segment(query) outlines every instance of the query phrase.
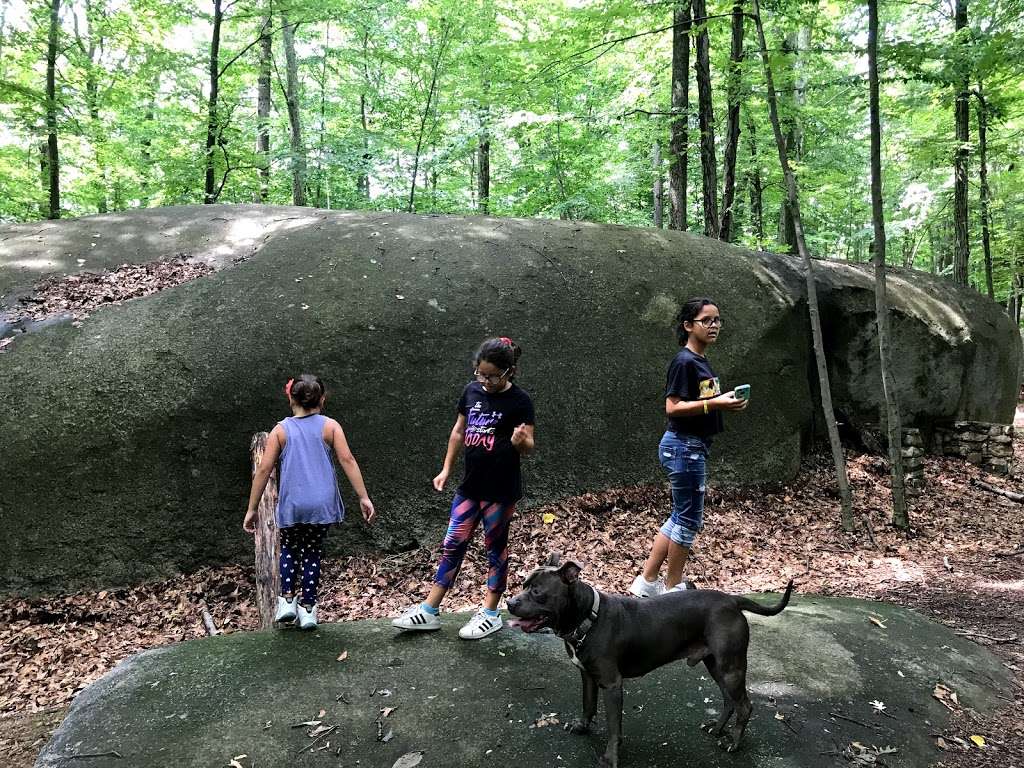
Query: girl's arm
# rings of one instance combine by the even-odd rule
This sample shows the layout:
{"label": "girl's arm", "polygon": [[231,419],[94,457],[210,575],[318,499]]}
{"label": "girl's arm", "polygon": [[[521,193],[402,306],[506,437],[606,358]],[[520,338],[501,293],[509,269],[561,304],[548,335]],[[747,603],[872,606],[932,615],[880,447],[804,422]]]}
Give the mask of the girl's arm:
{"label": "girl's arm", "polygon": [[341,425],[337,421],[331,420],[331,443],[338,461],[341,466],[358,497],[362,514],[366,523],[372,523],[376,516],[376,512],[366,490],[359,466],[349,447]]}
{"label": "girl's arm", "polygon": [[512,444],[521,455],[525,456],[532,452],[535,446],[534,435],[534,424],[520,424],[515,429],[511,437]]}
{"label": "girl's arm", "polygon": [[705,402],[709,411],[715,410],[734,411],[741,411],[747,407],[748,401],[736,399],[731,391],[713,398],[693,400],[684,400],[675,396],[669,396],[665,402],[665,411],[667,416],[674,417],[695,416],[704,413]]}
{"label": "girl's arm", "polygon": [[441,471],[432,481],[433,487],[438,491],[442,491],[453,467],[455,461],[462,448],[466,425],[466,416],[460,412],[449,436],[446,453]]}
{"label": "girl's arm", "polygon": [[284,431],[280,425],[276,425],[268,437],[263,456],[259,465],[254,472],[247,510],[243,522],[243,529],[250,533],[255,533],[258,508],[261,499],[271,474],[277,463],[284,438]]}

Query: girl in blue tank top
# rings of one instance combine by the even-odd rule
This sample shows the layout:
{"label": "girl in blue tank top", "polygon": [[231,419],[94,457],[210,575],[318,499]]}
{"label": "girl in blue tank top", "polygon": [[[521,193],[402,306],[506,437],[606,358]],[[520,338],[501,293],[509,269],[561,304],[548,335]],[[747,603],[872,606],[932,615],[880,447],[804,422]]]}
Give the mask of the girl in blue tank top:
{"label": "girl in blue tank top", "polygon": [[[248,533],[255,533],[258,505],[274,466],[279,467],[276,523],[280,533],[280,572],[281,592],[275,617],[276,622],[295,621],[301,629],[314,629],[317,624],[316,601],[323,541],[330,526],[342,522],[344,511],[333,464],[332,451],[357,494],[364,520],[371,524],[377,515],[367,494],[359,467],[349,447],[339,422],[320,414],[327,396],[320,377],[305,374],[287,382],[285,389],[293,415],[278,423],[269,435],[263,460],[254,474],[248,509],[242,526]],[[295,601],[296,586],[301,588],[301,600]]]}

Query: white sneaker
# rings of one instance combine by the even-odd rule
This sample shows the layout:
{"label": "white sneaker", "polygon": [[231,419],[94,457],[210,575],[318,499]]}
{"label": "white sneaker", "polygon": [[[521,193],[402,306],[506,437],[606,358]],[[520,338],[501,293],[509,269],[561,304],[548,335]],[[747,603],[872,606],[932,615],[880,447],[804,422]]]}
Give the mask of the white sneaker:
{"label": "white sneaker", "polygon": [[400,616],[392,620],[392,625],[397,628],[405,630],[419,630],[423,631],[436,630],[441,629],[441,623],[437,614],[432,614],[424,610],[421,604],[417,604],[406,611]]}
{"label": "white sneaker", "polygon": [[282,596],[278,596],[277,601],[277,607],[273,622],[287,622],[294,621],[296,617],[296,602],[295,598],[289,599]]}
{"label": "white sneaker", "polygon": [[634,580],[628,591],[633,595],[637,597],[652,597],[665,593],[665,587],[664,583],[661,579],[657,579],[653,582],[648,582],[641,572]]}
{"label": "white sneaker", "polygon": [[496,632],[500,630],[503,623],[500,615],[496,616],[490,616],[484,610],[480,610],[458,632],[460,638],[470,640],[480,639]]}
{"label": "white sneaker", "polygon": [[297,623],[300,630],[311,630],[317,628],[317,607],[315,604],[308,612],[303,605],[298,604],[297,609]]}
{"label": "white sneaker", "polygon": [[665,591],[670,592],[675,592],[680,591],[693,590],[697,589],[696,585],[690,581],[681,581],[681,582]]}

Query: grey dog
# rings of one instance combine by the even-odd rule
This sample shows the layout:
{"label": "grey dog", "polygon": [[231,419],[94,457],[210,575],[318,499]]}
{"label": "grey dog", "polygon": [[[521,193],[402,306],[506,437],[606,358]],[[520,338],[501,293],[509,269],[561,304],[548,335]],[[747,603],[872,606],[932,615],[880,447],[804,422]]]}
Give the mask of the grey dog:
{"label": "grey dog", "polygon": [[[672,661],[685,658],[690,667],[702,662],[723,693],[723,708],[718,720],[701,726],[719,739],[718,745],[730,752],[736,751],[752,711],[746,688],[746,676],[749,627],[743,611],[769,616],[778,614],[787,606],[794,583],[790,581],[783,597],[775,606],[765,607],[748,599],[712,590],[683,590],[643,599],[602,593],[579,580],[581,566],[572,560],[561,564],[559,554],[553,553],[542,566],[534,570],[524,583],[524,591],[507,601],[508,611],[518,618],[510,623],[528,633],[548,628],[564,640],[568,655],[581,671],[583,687],[583,715],[565,726],[572,734],[588,733],[597,709],[597,688],[603,688],[609,739],[600,764],[617,768],[623,709],[623,679],[641,676]],[[726,725],[734,713],[736,718],[733,734],[726,733]]]}

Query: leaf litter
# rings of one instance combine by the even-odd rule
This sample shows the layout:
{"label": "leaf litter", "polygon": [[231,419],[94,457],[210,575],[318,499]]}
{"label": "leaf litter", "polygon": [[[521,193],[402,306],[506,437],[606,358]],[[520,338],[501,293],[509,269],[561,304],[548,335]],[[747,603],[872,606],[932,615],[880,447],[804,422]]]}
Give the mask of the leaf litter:
{"label": "leaf litter", "polygon": [[[848,471],[855,492],[857,529],[852,535],[839,527],[838,501],[828,455],[811,456],[794,482],[772,489],[708,489],[705,530],[687,572],[700,586],[734,592],[778,590],[792,577],[803,592],[890,601],[917,609],[994,652],[1024,684],[1024,648],[1019,641],[1019,617],[1024,611],[1024,590],[1017,588],[1024,559],[1024,506],[977,487],[979,478],[1010,491],[1024,491],[1021,479],[991,477],[961,459],[926,457],[927,487],[911,506],[912,532],[907,535],[887,525],[886,512],[890,503],[887,465],[883,457],[850,453]],[[79,691],[125,658],[146,649],[207,635],[196,607],[202,601],[226,633],[257,628],[252,566],[227,565],[138,586],[36,598],[12,598],[0,601],[0,714],[31,713],[67,705]],[[521,512],[515,524],[510,562],[510,593],[553,548],[584,563],[586,580],[607,591],[623,592],[644,562],[650,540],[670,506],[667,491],[660,483],[589,494]],[[395,616],[421,596],[435,569],[439,536],[425,547],[397,554],[371,553],[325,559],[320,610],[331,621]],[[951,749],[935,751],[947,768],[1024,764],[1024,686],[1018,685],[1004,709],[984,719],[936,687],[938,700],[950,709],[952,720],[939,737]],[[475,609],[488,564],[481,545],[475,541],[448,599],[450,611]],[[0,754],[18,749],[33,756],[42,743],[25,744],[7,739],[0,719]],[[1016,457],[1024,457],[1024,436],[1015,439]],[[984,733],[984,750],[966,739]],[[1024,477],[1024,462],[1017,458],[1014,477]],[[391,691],[374,689],[370,695],[388,696]],[[944,561],[957,563],[951,573]],[[867,533],[869,521],[876,545]]]}

